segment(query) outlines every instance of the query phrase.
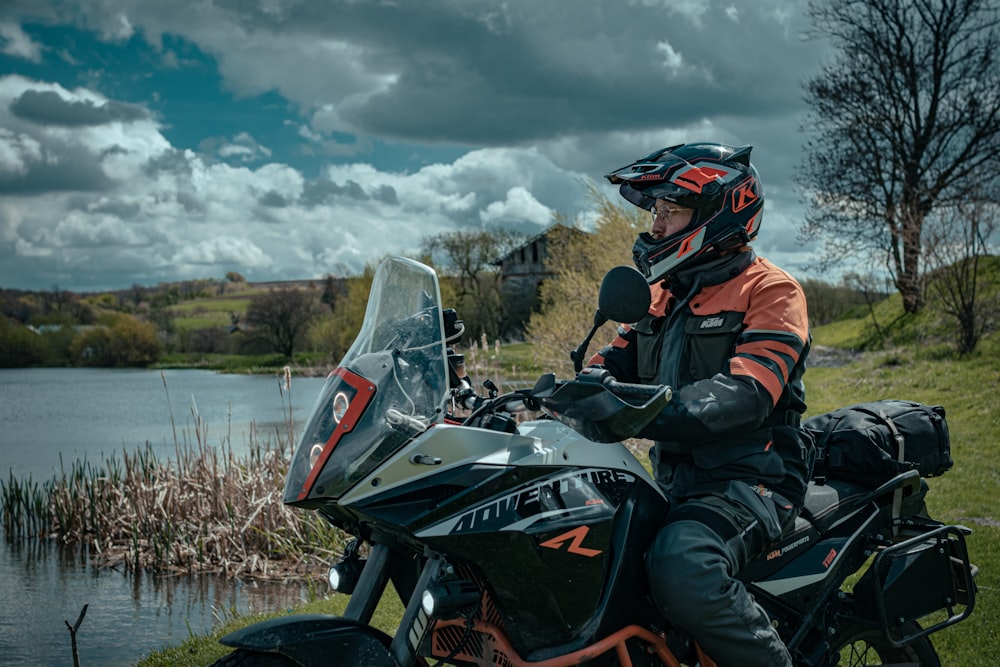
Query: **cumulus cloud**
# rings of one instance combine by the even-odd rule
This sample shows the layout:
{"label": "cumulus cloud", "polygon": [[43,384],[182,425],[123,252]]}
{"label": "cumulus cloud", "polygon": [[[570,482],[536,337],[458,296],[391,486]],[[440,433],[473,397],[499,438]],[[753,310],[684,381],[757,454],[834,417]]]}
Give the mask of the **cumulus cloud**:
{"label": "cumulus cloud", "polygon": [[527,189],[520,185],[509,190],[504,200],[490,203],[480,214],[480,219],[487,224],[513,220],[518,221],[532,221],[541,228],[551,221],[553,211],[539,202]]}
{"label": "cumulus cloud", "polygon": [[265,253],[253,242],[245,238],[223,237],[214,237],[180,249],[170,258],[171,262],[180,265],[198,265],[212,267],[220,265],[229,265],[256,268],[269,266],[272,262]]}
{"label": "cumulus cloud", "polygon": [[17,24],[9,22],[0,22],[0,52],[12,56],[25,59],[38,64],[41,60],[41,45],[33,41]]}
{"label": "cumulus cloud", "polygon": [[[413,253],[429,235],[465,228],[502,225],[531,233],[545,228],[555,212],[588,218],[588,183],[615,197],[602,175],[661,146],[699,139],[755,144],[754,158],[767,184],[768,216],[761,244],[774,229],[783,240],[793,235],[798,204],[787,180],[798,159],[797,119],[803,108],[798,83],[821,58],[816,47],[800,40],[802,17],[792,0],[763,0],[750,6],[694,0],[528,1],[455,3],[445,0],[400,4],[297,1],[249,5],[241,0],[166,5],[160,0],[104,0],[61,13],[57,2],[19,3],[0,24],[0,51],[27,61],[52,53],[69,63],[85,57],[70,44],[40,44],[22,27],[33,20],[67,23],[112,45],[147,40],[163,70],[178,73],[210,61],[221,78],[221,90],[238,101],[267,93],[289,108],[281,130],[294,151],[243,126],[241,118],[182,146],[170,125],[179,121],[150,110],[166,89],[149,92],[149,104],[137,104],[81,63],[79,80],[63,83],[11,75],[0,78],[0,285],[48,286],[57,274],[68,287],[115,287],[111,280],[146,283],[240,272],[252,279],[317,277],[335,267],[354,270],[386,252]],[[107,273],[73,274],[83,259],[107,268]],[[779,255],[796,249],[773,244]]]}
{"label": "cumulus cloud", "polygon": [[198,147],[203,151],[216,154],[222,159],[227,161],[252,162],[269,159],[272,155],[271,149],[261,144],[247,132],[241,132],[230,138],[213,137],[203,140]]}

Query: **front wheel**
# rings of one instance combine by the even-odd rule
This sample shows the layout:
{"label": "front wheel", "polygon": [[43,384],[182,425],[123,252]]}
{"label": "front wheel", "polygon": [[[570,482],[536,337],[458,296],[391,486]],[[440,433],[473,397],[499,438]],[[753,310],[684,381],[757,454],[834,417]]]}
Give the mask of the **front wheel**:
{"label": "front wheel", "polygon": [[285,656],[274,653],[253,651],[238,649],[220,659],[209,667],[295,667],[299,664]]}
{"label": "front wheel", "polygon": [[883,636],[880,630],[868,627],[852,625],[838,627],[837,632],[830,642],[831,648],[825,661],[821,663],[826,667],[865,667],[873,665],[912,664],[921,667],[941,667],[941,663],[933,646],[928,637],[921,637],[902,647],[895,647]]}

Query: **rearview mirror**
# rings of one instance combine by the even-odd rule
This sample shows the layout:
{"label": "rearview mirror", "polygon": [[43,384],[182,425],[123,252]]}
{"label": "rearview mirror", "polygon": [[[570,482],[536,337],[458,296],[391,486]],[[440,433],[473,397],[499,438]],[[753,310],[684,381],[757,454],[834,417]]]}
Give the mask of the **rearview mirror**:
{"label": "rearview mirror", "polygon": [[598,308],[607,319],[619,323],[634,323],[646,315],[651,303],[651,296],[648,284],[640,272],[630,266],[618,266],[611,269],[605,276],[601,284],[598,301]]}

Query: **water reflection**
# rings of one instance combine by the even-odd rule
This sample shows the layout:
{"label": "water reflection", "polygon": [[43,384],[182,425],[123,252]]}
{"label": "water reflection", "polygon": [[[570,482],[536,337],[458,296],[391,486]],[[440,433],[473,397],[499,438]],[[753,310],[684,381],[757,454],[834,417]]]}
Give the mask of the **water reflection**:
{"label": "water reflection", "polygon": [[178,644],[189,636],[207,633],[219,620],[237,612],[273,611],[294,606],[309,598],[308,586],[299,583],[229,581],[212,575],[160,577],[143,573],[136,576],[97,566],[84,550],[33,541],[8,543],[0,538],[0,656],[4,665],[72,665],[70,634],[65,623],[74,624],[85,604],[90,606],[76,636],[82,665],[125,666],[133,664],[151,651]]}

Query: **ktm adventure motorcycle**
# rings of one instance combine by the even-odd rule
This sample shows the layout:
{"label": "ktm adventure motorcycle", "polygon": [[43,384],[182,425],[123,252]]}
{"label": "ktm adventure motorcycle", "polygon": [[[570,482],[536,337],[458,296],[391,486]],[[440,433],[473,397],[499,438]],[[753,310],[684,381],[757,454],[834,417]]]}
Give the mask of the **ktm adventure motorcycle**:
{"label": "ktm adventure motorcycle", "polygon": [[[613,268],[602,284],[594,328],[573,355],[579,373],[568,382],[546,373],[533,388],[501,393],[487,380],[487,396],[477,396],[451,348],[463,330],[453,310],[443,310],[435,271],[412,260],[390,256],[377,270],[362,329],[346,356],[327,379],[292,457],[283,502],[314,511],[356,538],[329,572],[334,590],[351,595],[343,616],[291,615],[258,623],[224,636],[221,643],[236,648],[217,665],[330,665],[340,667],[423,667],[436,664],[512,667],[653,667],[714,664],[693,641],[671,627],[649,599],[642,554],[668,513],[668,501],[646,470],[620,441],[636,433],[670,401],[670,387],[623,384],[579,369],[588,342],[603,321],[637,321],[649,306],[646,282],[630,266]],[[913,470],[873,489],[837,480],[812,484],[803,514],[781,539],[740,573],[801,666],[889,664],[931,667],[941,664],[927,635],[966,618],[973,609],[975,589],[963,527],[940,524],[925,515],[926,482]],[[392,637],[368,624],[390,582],[406,608]],[[515,414],[526,409],[542,418],[518,422]]]}

